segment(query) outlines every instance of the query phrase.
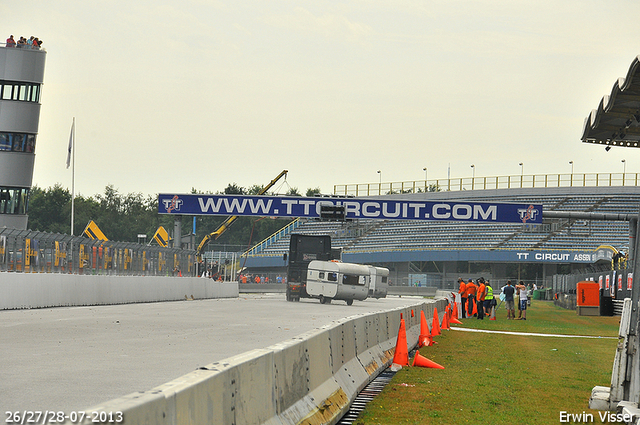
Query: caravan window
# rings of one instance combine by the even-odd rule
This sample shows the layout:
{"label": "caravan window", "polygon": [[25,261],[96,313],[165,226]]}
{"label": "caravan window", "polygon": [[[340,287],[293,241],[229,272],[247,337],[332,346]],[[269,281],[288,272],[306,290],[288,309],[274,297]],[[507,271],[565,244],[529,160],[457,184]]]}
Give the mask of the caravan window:
{"label": "caravan window", "polygon": [[382,283],[387,283],[387,276],[383,276],[382,279]]}
{"label": "caravan window", "polygon": [[328,273],[327,276],[327,280],[330,281],[337,282],[337,273]]}
{"label": "caravan window", "polygon": [[325,273],[323,272],[319,272],[319,279],[324,279],[325,277]]}
{"label": "caravan window", "polygon": [[364,285],[364,279],[360,279],[361,276],[355,275],[346,275],[346,273],[343,277],[343,284],[348,285]]}

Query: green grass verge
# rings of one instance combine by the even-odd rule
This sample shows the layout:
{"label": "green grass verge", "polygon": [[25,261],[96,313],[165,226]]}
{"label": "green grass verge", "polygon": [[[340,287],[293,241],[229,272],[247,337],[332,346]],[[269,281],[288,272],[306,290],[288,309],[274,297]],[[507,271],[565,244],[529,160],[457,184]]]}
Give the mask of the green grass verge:
{"label": "green grass verge", "polygon": [[[617,339],[569,338],[492,334],[451,330],[435,338],[437,345],[421,348],[420,354],[444,366],[444,370],[413,367],[404,367],[376,399],[369,403],[355,423],[357,425],[390,424],[520,424],[560,424],[560,411],[576,414],[592,413],[596,423],[600,423],[598,412],[588,409],[588,400],[593,386],[610,384],[613,361],[617,343]],[[507,320],[504,306],[499,310],[496,321],[469,319],[462,319],[464,328],[555,334],[617,337],[620,317],[577,316],[576,312],[555,307],[552,302],[534,301],[527,313],[527,321]]]}

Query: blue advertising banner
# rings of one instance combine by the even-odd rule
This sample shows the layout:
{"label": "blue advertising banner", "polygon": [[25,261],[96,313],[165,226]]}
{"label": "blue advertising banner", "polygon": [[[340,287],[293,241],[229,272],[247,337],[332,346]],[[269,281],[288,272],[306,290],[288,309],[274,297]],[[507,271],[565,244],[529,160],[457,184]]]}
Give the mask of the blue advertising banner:
{"label": "blue advertising banner", "polygon": [[530,204],[481,203],[465,202],[439,202],[379,199],[364,199],[350,198],[255,196],[231,195],[169,194],[160,194],[158,198],[158,213],[163,214],[186,215],[216,215],[297,217],[319,218],[322,206],[344,206],[346,219],[380,219],[462,221],[536,224],[542,223],[542,205]]}

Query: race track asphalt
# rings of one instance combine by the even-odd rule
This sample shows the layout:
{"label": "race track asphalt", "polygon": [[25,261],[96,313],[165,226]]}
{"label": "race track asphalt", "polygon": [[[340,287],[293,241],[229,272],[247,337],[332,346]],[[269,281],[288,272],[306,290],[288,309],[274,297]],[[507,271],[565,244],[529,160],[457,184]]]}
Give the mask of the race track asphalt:
{"label": "race track asphalt", "polygon": [[340,300],[326,306],[310,299],[295,303],[287,302],[283,294],[240,294],[239,298],[85,307],[70,307],[28,310],[0,311],[0,412],[6,416],[6,411],[64,411],[84,410],[105,401],[138,391],[145,391],[172,380],[203,366],[257,348],[264,348],[345,317],[417,304],[422,298],[395,297],[357,301],[350,307]]}

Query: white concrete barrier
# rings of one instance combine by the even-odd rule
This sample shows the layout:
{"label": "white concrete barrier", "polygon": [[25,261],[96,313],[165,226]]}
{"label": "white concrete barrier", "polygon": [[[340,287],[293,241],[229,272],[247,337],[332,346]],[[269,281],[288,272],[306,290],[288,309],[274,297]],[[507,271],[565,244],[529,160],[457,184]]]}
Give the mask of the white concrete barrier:
{"label": "white concrete barrier", "polygon": [[447,303],[444,299],[420,301],[411,307],[347,318],[264,349],[256,350],[213,363],[170,382],[145,392],[131,394],[90,408],[87,412],[121,412],[125,424],[160,424],[175,425],[208,423],[236,425],[254,425],[333,424],[346,412],[357,393],[391,363],[398,333],[401,312],[405,320],[409,350],[416,346],[420,328],[420,310],[424,311],[427,318],[433,318],[433,307],[438,307],[440,317]]}
{"label": "white concrete barrier", "polygon": [[209,279],[193,277],[133,276],[79,275],[44,273],[17,273],[1,272],[0,277],[0,310],[72,306],[105,305],[131,303],[168,301],[190,299],[229,298],[238,297],[238,284],[234,282],[219,283]]}

